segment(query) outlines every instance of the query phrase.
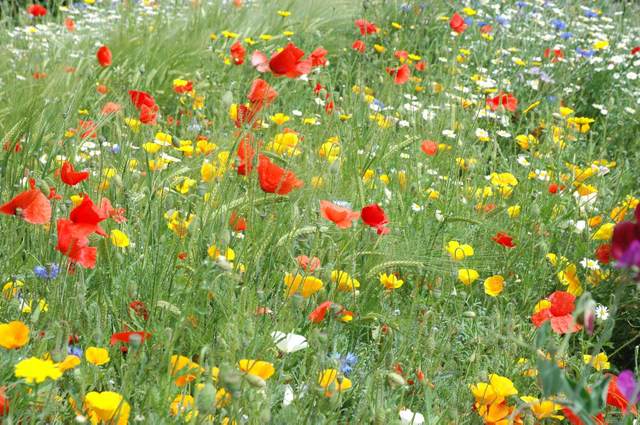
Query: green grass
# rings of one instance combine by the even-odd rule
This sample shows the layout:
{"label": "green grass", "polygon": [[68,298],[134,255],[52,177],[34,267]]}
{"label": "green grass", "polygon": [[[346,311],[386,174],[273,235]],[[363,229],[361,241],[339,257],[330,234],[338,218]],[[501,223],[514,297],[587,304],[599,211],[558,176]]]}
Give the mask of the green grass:
{"label": "green grass", "polygon": [[[53,202],[51,226],[31,225],[15,217],[1,215],[0,283],[22,280],[21,298],[35,302],[31,313],[22,312],[19,297],[0,297],[0,324],[19,319],[30,328],[30,342],[21,348],[0,351],[0,380],[10,404],[5,423],[72,423],[89,391],[115,391],[131,405],[130,423],[161,423],[222,421],[225,416],[240,423],[379,424],[400,423],[398,412],[405,407],[423,414],[428,424],[481,423],[469,387],[495,373],[512,379],[520,395],[543,397],[543,380],[522,375],[526,368],[535,366],[538,348],[558,352],[566,361],[565,374],[594,385],[604,373],[583,365],[583,354],[609,353],[612,373],[635,367],[633,327],[637,325],[637,292],[627,273],[601,263],[610,276],[596,286],[588,280],[593,273],[578,264],[584,258],[595,259],[595,227],[578,233],[568,223],[603,215],[603,223],[613,223],[608,214],[628,196],[638,196],[638,80],[629,78],[640,59],[629,54],[640,33],[636,7],[600,2],[561,2],[558,12],[537,6],[538,19],[508,0],[475,7],[481,19],[493,25],[492,41],[482,37],[475,24],[459,37],[451,36],[447,17],[466,6],[437,1],[402,12],[401,2],[306,1],[268,1],[239,8],[214,2],[164,2],[158,7],[103,1],[89,7],[64,9],[34,23],[24,11],[0,30],[0,134],[9,147],[20,141],[22,151],[0,151],[0,203],[27,189],[26,177],[34,177],[42,190],[55,187],[63,200]],[[286,127],[299,132],[301,155],[291,157],[265,152],[274,162],[294,172],[305,185],[286,196],[262,193],[256,173],[240,177],[232,166],[240,137],[228,113],[231,103],[244,103],[252,81],[261,76],[280,93],[276,100],[259,114],[268,127],[244,130],[265,145]],[[550,251],[576,265],[583,290],[613,313],[607,321],[597,321],[594,335],[549,336],[542,347],[530,318],[536,303],[554,291],[567,289],[555,275],[565,267],[551,265],[545,257]],[[103,221],[107,233],[116,228],[129,236],[131,246],[118,249],[108,238],[92,235],[89,243],[99,249],[95,269],[68,269],[68,259],[56,250],[56,220],[67,218],[73,207],[70,197],[84,193],[96,202],[104,197],[126,212],[127,222]],[[303,81],[258,74],[249,64],[254,49],[270,54],[289,41],[282,31],[293,31],[290,40],[308,53],[320,45],[328,50],[329,66],[316,69]],[[57,363],[67,355],[69,334],[79,336],[78,348],[107,347],[111,361],[98,367],[85,360],[58,379],[35,385],[15,377],[14,366],[24,358],[50,356]],[[390,234],[381,236],[360,221],[345,230],[320,217],[319,200],[346,201],[356,210],[378,202],[388,215]],[[203,136],[218,147],[212,154],[187,156],[169,146],[162,151],[181,160],[160,171],[151,170],[147,161],[158,158],[141,147],[160,131],[172,135],[175,143]],[[324,282],[324,289],[309,298],[285,296],[284,275],[298,271],[296,256],[318,256],[323,266],[313,274]],[[332,353],[355,353],[350,389],[327,398],[317,382],[321,370],[338,367]],[[594,209],[581,210],[573,194],[580,185],[568,164],[587,167],[598,159],[616,163],[606,175],[590,177],[584,182],[598,190]],[[126,92],[133,89],[150,92],[161,109],[158,124],[133,131],[124,121],[139,116]],[[512,92],[519,100],[517,113],[498,111],[495,118],[485,117],[485,98],[497,95],[477,85],[478,77],[494,79],[496,91]],[[400,66],[395,49],[421,56],[428,66],[405,85],[396,85],[384,68]],[[170,373],[170,356],[184,355],[203,368],[189,385],[178,387]],[[271,362],[276,370],[263,388],[237,370],[240,358]],[[355,313],[351,323],[332,318],[315,325],[307,317],[318,304],[330,300]],[[234,40],[221,35],[226,30],[255,39],[242,66],[224,64]],[[271,336],[273,331],[292,332],[307,337],[309,348],[290,354],[279,353]],[[232,394],[231,402],[217,409],[195,385],[209,383],[212,367],[221,369],[215,386]],[[92,175],[76,187],[65,186],[56,175],[61,156]],[[147,331],[152,337],[123,355],[109,337],[124,330]],[[223,150],[231,153],[223,177],[207,182],[201,180],[200,167]],[[196,395],[199,416],[170,416],[170,404],[177,395]],[[595,118],[588,133],[573,132],[558,112],[561,104],[574,110],[573,116]],[[343,269],[362,283],[357,293],[338,292],[330,271]],[[194,214],[185,238],[168,229],[166,213]],[[509,172],[519,181],[509,196],[502,196],[486,176]],[[474,256],[454,262],[443,247],[453,239],[473,246]],[[234,269],[226,270],[206,253],[210,246],[235,250]],[[194,110],[192,97],[173,93],[173,79],[190,80],[204,104]],[[322,143],[337,136],[342,153],[333,164],[317,154]],[[495,298],[484,293],[483,280],[497,274],[505,276],[505,289]],[[327,115],[313,91],[316,82],[327,87],[337,111]],[[33,268],[52,263],[60,264],[60,275],[51,282],[37,278]],[[362,17],[378,24],[381,32],[362,38],[352,22]],[[378,274],[396,272],[405,284],[395,291],[384,291]],[[594,53],[595,60],[578,57],[576,46],[587,50],[604,35],[610,47]],[[573,39],[542,39],[556,33],[550,23],[555,18],[565,21]],[[101,69],[94,54],[103,43],[113,52],[113,65]],[[456,280],[460,267],[478,270],[480,278],[469,287]],[[79,120],[94,120],[98,138],[79,138]],[[513,395],[507,399],[529,424],[535,421],[525,403]],[[249,227],[241,235],[228,226],[232,211],[244,217]],[[539,143],[526,151],[517,145],[515,135],[537,134]],[[446,144],[433,158],[419,150],[423,139]],[[508,250],[490,239],[499,231],[511,235],[517,247]],[[542,53],[560,43],[566,60],[552,64]],[[145,321],[128,306],[137,299],[145,303],[150,317]],[[600,18],[584,19],[580,5],[603,8]],[[106,117],[99,113],[106,102],[120,103],[122,111]],[[188,177],[197,182],[186,194],[176,190],[176,184]],[[367,53],[358,55],[350,46],[359,37],[367,43]],[[553,139],[553,126],[563,130],[566,146],[561,149]],[[281,404],[287,384],[297,397],[288,407]],[[377,118],[369,103],[374,98],[388,107]],[[279,127],[268,117],[280,112],[291,118]],[[504,28],[495,21],[498,14],[511,15],[512,25]],[[62,24],[67,16],[75,19],[76,31],[70,34]],[[549,182],[530,176],[537,169],[551,173]],[[489,142],[478,141],[477,128],[490,132]],[[457,158],[476,161],[467,171],[460,167]],[[521,206],[520,217],[510,218],[507,207]],[[550,182],[566,186],[556,195],[549,193]],[[47,301],[47,312],[34,307],[40,298]],[[397,365],[401,365],[405,383],[397,383]],[[488,186],[493,193],[485,199],[476,195]],[[609,407],[611,424],[622,416]],[[273,311],[269,316],[255,314],[263,306]],[[421,370],[426,380],[409,384]],[[517,161],[522,154],[531,164],[526,168]],[[109,88],[105,95],[95,90],[98,83]],[[367,169],[375,173],[369,182],[362,178]],[[311,184],[319,176],[325,183],[319,188]],[[547,83],[532,68],[548,73]],[[423,119],[423,111],[433,111],[433,119]],[[374,43],[387,48],[376,54]],[[404,106],[417,101],[414,112]]]}

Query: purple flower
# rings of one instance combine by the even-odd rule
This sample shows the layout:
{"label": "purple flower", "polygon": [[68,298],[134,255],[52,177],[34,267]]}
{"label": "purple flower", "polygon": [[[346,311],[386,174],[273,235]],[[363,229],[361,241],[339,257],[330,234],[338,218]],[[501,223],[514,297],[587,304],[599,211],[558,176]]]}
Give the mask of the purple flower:
{"label": "purple flower", "polygon": [[634,373],[629,370],[625,370],[620,373],[617,381],[617,385],[620,391],[627,401],[632,405],[634,405],[640,401],[640,389],[638,383],[635,379]]}

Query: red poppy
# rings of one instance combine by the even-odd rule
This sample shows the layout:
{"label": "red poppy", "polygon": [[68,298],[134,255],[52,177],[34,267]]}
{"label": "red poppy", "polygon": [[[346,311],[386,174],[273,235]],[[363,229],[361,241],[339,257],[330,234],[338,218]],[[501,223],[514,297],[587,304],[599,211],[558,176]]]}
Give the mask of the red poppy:
{"label": "red poppy", "polygon": [[603,264],[608,264],[611,260],[611,244],[607,243],[604,243],[597,247],[596,252],[595,250],[595,255],[599,262]]}
{"label": "red poppy", "polygon": [[36,17],[41,17],[46,16],[47,13],[47,9],[43,6],[38,4],[34,4],[27,7],[27,11],[31,16]]}
{"label": "red poppy", "polygon": [[7,415],[9,412],[9,401],[5,393],[5,387],[0,387],[0,417]]}
{"label": "red poppy", "polygon": [[119,224],[126,222],[127,218],[125,216],[125,208],[114,208],[108,198],[102,198],[100,205],[100,210],[102,214],[107,216],[112,219]]}
{"label": "red poppy", "polygon": [[329,309],[333,305],[333,301],[325,301],[317,307],[309,314],[308,319],[313,323],[319,323],[324,320]]}
{"label": "red poppy", "polygon": [[312,67],[315,67],[326,66],[327,62],[327,60],[326,56],[328,52],[327,50],[321,47],[319,47],[310,53],[309,58],[311,62]]}
{"label": "red poppy", "polygon": [[351,209],[339,206],[325,200],[320,200],[320,209],[322,217],[335,223],[340,228],[351,228],[353,220],[358,220],[360,213],[352,211]]}
{"label": "red poppy", "polygon": [[72,263],[80,264],[82,267],[91,269],[95,267],[97,256],[97,248],[88,246],[88,233],[84,234],[81,229],[76,226],[71,220],[59,219],[57,223],[58,242],[55,249],[70,259]]}
{"label": "red poppy", "polygon": [[92,233],[96,233],[102,236],[107,236],[106,232],[101,228],[99,223],[107,219],[109,215],[102,208],[98,208],[89,197],[90,196],[85,195],[80,204],[71,211],[69,218],[72,223],[76,226],[77,231],[76,235],[80,235],[82,234],[86,236]]}
{"label": "red poppy", "polygon": [[398,50],[394,52],[394,56],[401,62],[407,61],[409,53],[406,51],[402,50]]}
{"label": "red poppy", "polygon": [[321,267],[321,262],[319,258],[315,256],[311,258],[305,255],[302,255],[295,258],[300,268],[307,272],[312,273],[316,270]]}
{"label": "red poppy", "polygon": [[505,109],[512,112],[516,112],[518,102],[516,98],[511,94],[501,92],[497,97],[487,99],[486,103],[490,108],[493,111],[497,110],[501,106]]}
{"label": "red poppy", "polygon": [[64,183],[70,186],[74,186],[85,180],[89,177],[89,171],[76,171],[71,163],[65,160],[60,169],[60,177],[63,182]]}
{"label": "red poppy", "polygon": [[426,68],[426,62],[422,61],[418,61],[414,66],[414,68],[418,71],[424,71]]}
{"label": "red poppy", "polygon": [[308,74],[311,71],[312,63],[311,59],[302,59],[304,55],[304,52],[292,43],[288,43],[284,49],[272,57],[269,62],[269,66],[273,74],[277,76],[285,76],[289,78],[296,78],[302,75]]}
{"label": "red poppy", "polygon": [[251,58],[251,65],[256,68],[258,72],[262,73],[270,71],[269,64],[269,59],[263,52],[259,51],[253,51]]}
{"label": "red poppy", "polygon": [[18,215],[25,221],[32,224],[45,224],[49,222],[51,218],[51,206],[50,202],[47,198],[40,190],[35,188],[35,180],[30,179],[29,184],[31,188],[19,194],[11,200],[0,207],[0,213],[10,215]]}
{"label": "red poppy", "polygon": [[257,105],[259,106],[268,105],[274,101],[278,97],[278,92],[265,81],[261,79],[257,79],[253,81],[253,82],[247,96],[252,105]]}
{"label": "red poppy", "polygon": [[366,49],[366,45],[363,41],[358,39],[359,40],[355,40],[352,45],[352,49],[357,51],[360,53],[364,53]]}
{"label": "red poppy", "polygon": [[459,34],[463,33],[466,29],[467,25],[462,17],[456,12],[455,12],[450,20],[449,25],[451,29],[455,32]]}
{"label": "red poppy", "polygon": [[511,236],[510,236],[506,233],[502,232],[498,232],[495,236],[492,237],[492,240],[501,245],[507,248],[514,248],[516,244],[514,244]]}
{"label": "red poppy", "polygon": [[61,200],[62,198],[62,196],[56,193],[56,189],[54,187],[50,187],[49,190],[49,194],[47,198],[50,200]]}
{"label": "red poppy", "polygon": [[439,148],[437,142],[429,140],[424,140],[421,145],[421,149],[426,155],[431,156],[435,156],[437,153]]}
{"label": "red poppy", "polygon": [[183,94],[191,92],[193,89],[193,82],[191,81],[186,81],[186,83],[181,85],[174,85],[173,88],[174,92],[178,94]]}
{"label": "red poppy", "polygon": [[281,195],[285,195],[289,193],[294,189],[299,188],[303,186],[303,182],[299,180],[293,172],[284,169],[271,162],[267,156],[259,155],[258,173],[260,186],[261,186],[262,190],[268,193],[275,193]]}
{"label": "red poppy", "polygon": [[106,116],[115,113],[119,112],[122,108],[123,107],[119,104],[114,102],[107,102],[103,107],[101,110],[101,114]]}
{"label": "red poppy", "polygon": [[379,28],[373,23],[372,23],[365,19],[358,19],[354,21],[357,28],[358,27],[360,31],[361,35],[365,36],[369,34],[373,34],[378,32]]}
{"label": "red poppy", "polygon": [[129,305],[129,308],[139,317],[146,321],[149,317],[149,313],[147,308],[144,302],[138,300],[134,300],[136,301],[132,301]]}
{"label": "red poppy", "polygon": [[64,24],[66,28],[69,32],[74,32],[75,30],[75,23],[73,19],[68,17],[64,19]]}
{"label": "red poppy", "polygon": [[410,69],[406,63],[397,68],[391,68],[387,67],[386,70],[388,74],[394,77],[394,84],[405,84],[409,79],[411,75]]}
{"label": "red poppy", "polygon": [[556,194],[559,190],[559,185],[556,183],[551,183],[550,185],[549,183],[548,192],[551,194]]}
{"label": "red poppy", "polygon": [[149,93],[141,91],[132,90],[128,91],[131,101],[138,110],[144,105],[152,109],[156,104],[154,99]]}
{"label": "red poppy", "polygon": [[637,414],[637,410],[635,406],[629,404],[629,402],[620,390],[617,384],[618,380],[618,376],[611,374],[606,375],[611,378],[608,385],[607,390],[607,397],[606,401],[608,405],[616,408],[623,412],[629,411],[635,415]]}
{"label": "red poppy", "polygon": [[243,64],[245,59],[246,49],[245,49],[240,41],[236,41],[230,48],[230,53],[233,59],[233,61],[235,65],[239,65]]}
{"label": "red poppy", "polygon": [[559,61],[563,59],[564,58],[564,54],[562,50],[560,49],[552,49],[549,48],[545,49],[544,54],[543,54],[545,58],[551,58],[551,62],[554,63]]}
{"label": "red poppy", "polygon": [[135,332],[130,331],[126,332],[114,333],[110,339],[110,344],[114,345],[119,342],[126,344],[140,344],[152,336],[150,333],[143,331],[137,331]]}
{"label": "red poppy", "polygon": [[253,163],[255,154],[255,150],[252,145],[249,136],[240,141],[238,145],[237,155],[240,161],[240,163],[237,168],[237,173],[240,175],[246,175],[250,174],[253,168]]}
{"label": "red poppy", "polygon": [[572,314],[575,309],[575,296],[565,291],[554,291],[547,299],[551,304],[551,306],[543,309],[532,315],[531,320],[536,327],[540,327],[545,322],[549,319],[553,331],[559,334],[571,333],[576,332],[582,328],[576,323]]}
{"label": "red poppy", "polygon": [[636,53],[640,53],[640,46],[639,46],[632,48],[631,53],[633,55],[638,54]]}
{"label": "red poppy", "polygon": [[108,47],[103,45],[97,51],[96,56],[99,63],[101,67],[107,67],[112,64],[112,54],[109,48]]}
{"label": "red poppy", "polygon": [[246,218],[240,217],[242,216],[237,215],[235,211],[232,211],[229,222],[229,224],[232,228],[234,231],[239,232],[245,231],[247,228],[247,223],[245,219]]}
{"label": "red poppy", "polygon": [[364,223],[371,227],[375,228],[378,234],[379,235],[388,234],[390,230],[385,226],[388,222],[388,218],[383,209],[379,205],[375,204],[371,204],[362,208],[361,213],[361,218]]}
{"label": "red poppy", "polygon": [[484,34],[488,34],[489,33],[493,30],[493,26],[489,25],[484,25],[480,28],[480,32]]}
{"label": "red poppy", "polygon": [[22,146],[20,141],[15,142],[13,142],[8,141],[3,144],[3,150],[6,152],[14,151],[12,152],[18,153],[22,151]]}
{"label": "red poppy", "polygon": [[[563,407],[562,412],[566,419],[573,425],[586,425],[571,409],[567,407]],[[590,418],[595,421],[595,425],[607,425],[607,423],[604,419],[603,413],[600,413],[596,416]]]}

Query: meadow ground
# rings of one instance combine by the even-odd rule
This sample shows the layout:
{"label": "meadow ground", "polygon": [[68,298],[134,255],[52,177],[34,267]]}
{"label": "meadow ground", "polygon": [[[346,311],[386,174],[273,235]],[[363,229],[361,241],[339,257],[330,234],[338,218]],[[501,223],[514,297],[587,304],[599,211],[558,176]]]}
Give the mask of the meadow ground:
{"label": "meadow ground", "polygon": [[0,422],[8,424],[76,423],[392,424],[633,423],[640,386],[636,382],[640,320],[636,276],[640,261],[639,199],[640,9],[630,3],[598,1],[502,1],[432,2],[310,0],[300,1],[87,1],[21,5],[18,14],[4,13],[0,30],[0,285]]}

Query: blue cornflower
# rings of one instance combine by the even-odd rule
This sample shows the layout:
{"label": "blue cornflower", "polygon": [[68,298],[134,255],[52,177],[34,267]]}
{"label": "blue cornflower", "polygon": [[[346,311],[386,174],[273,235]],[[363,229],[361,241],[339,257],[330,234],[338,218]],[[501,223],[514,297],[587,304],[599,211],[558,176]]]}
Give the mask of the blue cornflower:
{"label": "blue cornflower", "polygon": [[503,26],[508,26],[510,22],[509,19],[503,16],[498,16],[496,19],[497,23]]}
{"label": "blue cornflower", "polygon": [[566,29],[567,27],[566,23],[561,20],[557,19],[553,19],[551,22],[552,25],[556,31],[562,31]]}
{"label": "blue cornflower", "polygon": [[113,146],[112,144],[111,150],[113,154],[119,154],[121,152],[121,148],[120,145],[116,144],[114,144]]}
{"label": "blue cornflower", "polygon": [[585,10],[584,15],[589,18],[596,18],[599,16],[597,12],[595,12],[592,10]]}
{"label": "blue cornflower", "polygon": [[67,350],[69,355],[74,355],[80,358],[82,358],[83,352],[82,348],[77,346],[69,345]]}
{"label": "blue cornflower", "polygon": [[340,372],[347,376],[352,372],[353,368],[357,362],[357,356],[353,353],[349,352],[343,356],[339,353],[335,352],[330,356],[339,363],[339,368]]}
{"label": "blue cornflower", "polygon": [[33,271],[36,276],[41,279],[51,280],[55,279],[58,275],[60,270],[59,266],[55,263],[51,263],[45,267],[40,265],[34,267]]}
{"label": "blue cornflower", "polygon": [[523,8],[528,6],[528,3],[523,1],[519,1],[515,3],[516,6],[520,8]]}
{"label": "blue cornflower", "polygon": [[569,39],[573,37],[573,34],[570,32],[564,32],[560,34],[560,37],[565,40]]}
{"label": "blue cornflower", "polygon": [[591,49],[587,49],[587,50],[579,48],[576,48],[576,52],[581,56],[586,58],[590,58],[594,56],[595,55],[595,51]]}

